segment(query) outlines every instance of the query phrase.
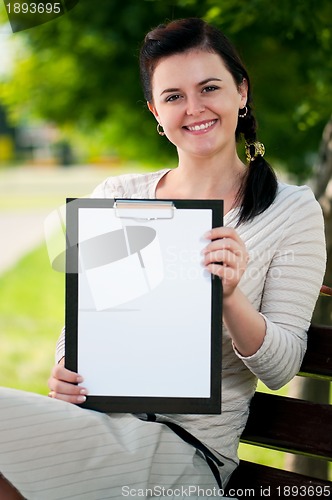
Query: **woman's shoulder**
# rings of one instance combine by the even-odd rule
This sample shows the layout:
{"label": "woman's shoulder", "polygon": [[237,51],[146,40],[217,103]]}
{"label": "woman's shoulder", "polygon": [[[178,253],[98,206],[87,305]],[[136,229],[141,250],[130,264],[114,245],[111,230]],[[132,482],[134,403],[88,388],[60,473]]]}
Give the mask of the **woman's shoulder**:
{"label": "woman's shoulder", "polygon": [[313,210],[321,211],[320,206],[311,188],[307,185],[293,185],[283,182],[278,182],[278,185],[276,197],[270,208],[270,212],[279,211],[281,207],[283,210],[291,212],[295,210],[303,210],[306,212]]}
{"label": "woman's shoulder", "polygon": [[[306,185],[294,185],[278,181],[277,191],[276,196],[272,204],[263,212],[259,214],[252,220],[244,224],[241,231],[252,230],[258,231],[261,227],[264,230],[275,228],[280,229],[290,227],[295,223],[297,226],[306,225],[310,220],[312,224],[321,224],[322,218],[322,210],[311,188]],[[231,213],[227,221],[227,225],[236,225],[238,218],[238,211],[232,215]]]}
{"label": "woman's shoulder", "polygon": [[292,231],[294,227],[305,229],[311,227],[323,227],[323,218],[322,209],[310,187],[306,185],[293,185],[282,182],[278,182],[278,186],[276,198],[270,207],[257,218],[259,223],[266,226],[277,227],[281,230],[288,230]]}
{"label": "woman's shoulder", "polygon": [[307,200],[311,199],[316,200],[312,190],[309,186],[305,185],[294,185],[279,181],[278,182],[277,193],[275,201],[284,202],[284,203],[288,202],[293,203],[299,200],[305,199]]}
{"label": "woman's shoulder", "polygon": [[163,169],[154,172],[132,173],[123,174],[116,176],[111,176],[107,178],[95,188],[91,195],[94,198],[154,198],[155,188],[161,178],[170,169]]}

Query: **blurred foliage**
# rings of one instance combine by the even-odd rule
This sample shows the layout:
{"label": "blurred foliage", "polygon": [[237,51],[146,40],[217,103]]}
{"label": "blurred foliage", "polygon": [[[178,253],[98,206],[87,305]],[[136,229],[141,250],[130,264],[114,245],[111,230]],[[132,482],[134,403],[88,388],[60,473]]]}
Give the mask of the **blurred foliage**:
{"label": "blurred foliage", "polygon": [[308,175],[319,144],[322,130],[332,111],[332,96],[329,90],[332,74],[332,3],[328,0],[281,0],[274,2],[267,0],[175,0],[111,0],[99,0],[93,4],[86,0],[80,0],[79,4],[68,14],[49,23],[11,36],[20,37],[21,43],[14,74],[1,86],[0,98],[9,108],[12,119],[18,121],[36,116],[51,120],[68,130],[77,129],[88,138],[91,134],[103,144],[108,143],[110,150],[124,157],[165,161],[174,155],[173,148],[156,134],[154,118],[147,111],[140,87],[138,63],[139,46],[146,32],[159,23],[175,18],[192,16],[203,17],[222,29],[238,47],[252,77],[260,139],[267,145],[268,159],[272,162],[283,163],[289,171],[302,180]]}

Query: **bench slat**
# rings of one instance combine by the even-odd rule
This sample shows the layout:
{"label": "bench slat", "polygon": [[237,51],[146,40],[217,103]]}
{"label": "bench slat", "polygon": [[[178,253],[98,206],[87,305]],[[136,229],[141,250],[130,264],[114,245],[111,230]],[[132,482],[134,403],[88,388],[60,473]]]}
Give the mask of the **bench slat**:
{"label": "bench slat", "polygon": [[308,332],[308,347],[301,368],[299,375],[306,376],[313,378],[323,379],[332,381],[332,328],[329,326],[311,325]]}
{"label": "bench slat", "polygon": [[225,494],[230,493],[233,497],[235,492],[240,492],[241,497],[258,498],[268,497],[272,500],[283,498],[301,498],[305,499],[322,498],[329,498],[332,491],[332,481],[318,479],[292,472],[285,471],[271,467],[241,460],[239,467],[234,472],[227,486]]}
{"label": "bench slat", "polygon": [[302,454],[308,456],[332,460],[332,405],[312,403],[292,398],[256,392],[251,403],[249,418],[245,429],[241,437],[241,441],[248,443],[283,451]]}

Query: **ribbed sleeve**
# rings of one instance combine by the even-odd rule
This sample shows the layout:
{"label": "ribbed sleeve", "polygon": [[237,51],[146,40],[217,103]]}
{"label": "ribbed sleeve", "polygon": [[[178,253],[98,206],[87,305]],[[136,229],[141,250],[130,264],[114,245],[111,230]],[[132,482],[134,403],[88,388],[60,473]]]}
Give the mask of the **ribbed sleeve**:
{"label": "ribbed sleeve", "polygon": [[[322,281],[326,263],[324,228],[322,212],[308,187],[296,188],[284,186],[275,205],[272,209],[268,227],[270,238],[265,234],[264,216],[255,225],[256,246],[259,246],[258,237],[262,233],[271,258],[264,282],[260,310],[266,322],[266,337],[259,351],[252,356],[245,358],[238,355],[249,369],[271,389],[276,389],[287,383],[299,370],[306,348],[306,335]],[[259,258],[256,263],[259,267]]]}
{"label": "ribbed sleeve", "polygon": [[58,364],[65,355],[65,328],[63,328],[60,335],[56,345],[55,360]]}

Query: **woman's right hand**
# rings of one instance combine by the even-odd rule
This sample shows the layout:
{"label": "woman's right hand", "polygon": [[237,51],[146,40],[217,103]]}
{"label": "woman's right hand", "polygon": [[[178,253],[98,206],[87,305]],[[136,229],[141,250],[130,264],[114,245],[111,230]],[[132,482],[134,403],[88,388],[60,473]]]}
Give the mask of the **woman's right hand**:
{"label": "woman's right hand", "polygon": [[49,397],[58,399],[75,404],[82,404],[86,399],[87,389],[77,384],[83,382],[83,377],[76,373],[65,368],[64,363],[64,358],[57,364],[53,368],[48,382],[48,386],[50,390]]}

